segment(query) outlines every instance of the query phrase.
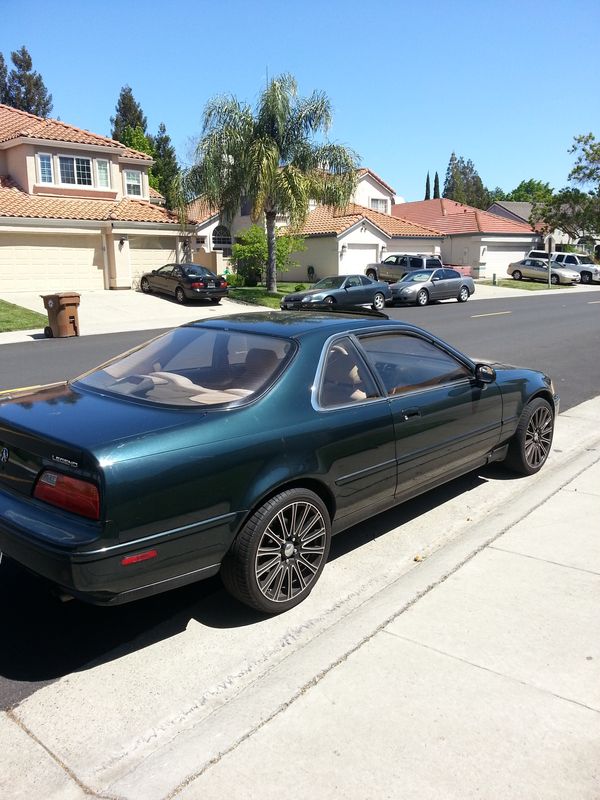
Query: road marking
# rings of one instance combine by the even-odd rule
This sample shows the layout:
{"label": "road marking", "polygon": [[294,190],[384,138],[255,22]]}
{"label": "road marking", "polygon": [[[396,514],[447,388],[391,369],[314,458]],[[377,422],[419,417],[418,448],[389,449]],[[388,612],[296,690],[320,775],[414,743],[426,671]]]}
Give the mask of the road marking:
{"label": "road marking", "polygon": [[471,316],[471,318],[475,318],[491,316],[512,314],[512,312],[510,311],[502,311],[500,312],[492,312],[484,314],[474,315]]}
{"label": "road marking", "polygon": [[600,301],[588,301],[588,304],[600,304]]}
{"label": "road marking", "polygon": [[8,394],[14,392],[18,392],[27,390],[31,390],[41,388],[41,385],[33,385],[35,386],[30,386],[10,389],[4,390],[0,390],[0,395]]}

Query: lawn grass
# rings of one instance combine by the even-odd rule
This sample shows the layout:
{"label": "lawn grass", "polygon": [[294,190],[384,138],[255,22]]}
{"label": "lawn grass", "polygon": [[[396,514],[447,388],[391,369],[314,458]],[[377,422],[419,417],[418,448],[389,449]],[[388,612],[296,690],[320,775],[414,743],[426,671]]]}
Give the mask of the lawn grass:
{"label": "lawn grass", "polygon": [[525,279],[519,281],[512,279],[500,279],[494,284],[492,280],[483,280],[477,281],[478,284],[491,286],[496,285],[500,287],[515,289],[522,289],[531,291],[553,289],[561,289],[570,288],[571,285],[567,284],[551,285],[549,288],[547,282],[527,280]]}
{"label": "lawn grass", "polygon": [[[262,285],[254,287],[230,287],[228,295],[231,299],[251,304],[255,304],[265,306],[272,308],[279,309],[281,299],[287,294],[293,292],[298,284],[285,282],[286,283],[278,283],[278,290],[276,294],[272,295],[268,293],[266,287]],[[310,284],[304,283],[305,288],[309,288]]]}
{"label": "lawn grass", "polygon": [[33,329],[38,328],[43,328],[48,324],[48,320],[45,315],[31,311],[22,307],[0,300],[0,332],[4,332]]}

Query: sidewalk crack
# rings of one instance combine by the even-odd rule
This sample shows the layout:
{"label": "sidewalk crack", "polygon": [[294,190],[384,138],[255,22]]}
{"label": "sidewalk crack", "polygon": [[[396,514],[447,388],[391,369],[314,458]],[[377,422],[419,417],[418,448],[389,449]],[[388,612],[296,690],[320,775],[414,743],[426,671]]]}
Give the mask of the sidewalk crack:
{"label": "sidewalk crack", "polygon": [[550,564],[579,572],[583,572],[591,575],[600,576],[600,572],[596,570],[592,570],[572,565],[559,562],[533,555],[513,550],[508,548],[504,548],[494,544],[490,544],[489,549],[507,553],[544,563]]}

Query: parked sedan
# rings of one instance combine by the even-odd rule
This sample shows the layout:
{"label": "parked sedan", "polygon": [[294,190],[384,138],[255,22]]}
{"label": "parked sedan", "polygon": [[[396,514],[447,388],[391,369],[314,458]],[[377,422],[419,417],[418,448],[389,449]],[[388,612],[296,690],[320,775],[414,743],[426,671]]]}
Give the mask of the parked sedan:
{"label": "parked sedan", "polygon": [[145,293],[157,292],[174,296],[178,303],[183,303],[187,300],[208,299],[214,303],[219,303],[221,299],[228,295],[228,285],[225,279],[216,275],[205,267],[192,263],[184,263],[182,264],[168,264],[142,276],[140,283],[141,290]]}
{"label": "parked sedan", "polygon": [[365,305],[371,305],[373,309],[380,311],[384,309],[386,302],[392,301],[392,294],[388,284],[383,281],[376,281],[364,275],[344,275],[325,278],[315,283],[311,289],[293,293],[285,296],[281,302],[281,309],[290,310],[354,306]]}
{"label": "parked sedan", "polygon": [[[526,258],[508,265],[507,274],[511,276],[516,280],[526,279],[537,280],[548,282],[548,267],[547,263],[539,259]],[[554,261],[551,261],[551,271],[550,282],[555,285],[562,284],[572,284],[581,282],[581,275],[576,271],[561,265]]]}
{"label": "parked sedan", "polygon": [[236,315],[193,323],[168,332],[70,382],[15,393],[0,400],[0,551],[58,586],[62,592],[97,604],[123,603],[221,573],[226,588],[241,601],[266,613],[285,611],[303,600],[313,589],[326,562],[332,535],[407,499],[496,460],[523,474],[537,473],[549,455],[558,403],[551,380],[539,371],[476,362],[421,328],[364,313],[271,312]]}
{"label": "parked sedan", "polygon": [[474,280],[470,277],[461,275],[458,271],[447,268],[441,269],[427,269],[414,271],[407,274],[398,282],[391,285],[394,302],[411,303],[422,306],[426,305],[431,301],[450,299],[455,299],[459,302],[466,302],[475,291]]}

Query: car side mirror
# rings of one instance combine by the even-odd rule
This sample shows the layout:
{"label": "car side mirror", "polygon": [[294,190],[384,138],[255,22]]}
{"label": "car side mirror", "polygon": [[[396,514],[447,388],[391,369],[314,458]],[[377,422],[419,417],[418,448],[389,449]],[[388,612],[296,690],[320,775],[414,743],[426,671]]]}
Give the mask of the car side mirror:
{"label": "car side mirror", "polygon": [[482,384],[486,384],[493,383],[496,379],[496,372],[494,368],[487,364],[476,364],[475,369],[475,376],[477,381]]}
{"label": "car side mirror", "polygon": [[156,270],[152,270],[152,273],[151,274],[155,275],[157,271]]}

